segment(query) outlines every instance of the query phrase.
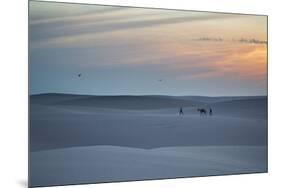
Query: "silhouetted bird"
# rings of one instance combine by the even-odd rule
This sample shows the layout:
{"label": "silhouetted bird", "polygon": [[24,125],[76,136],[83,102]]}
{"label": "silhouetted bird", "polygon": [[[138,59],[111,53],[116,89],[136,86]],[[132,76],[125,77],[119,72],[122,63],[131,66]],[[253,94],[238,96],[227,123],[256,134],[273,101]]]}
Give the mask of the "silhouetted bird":
{"label": "silhouetted bird", "polygon": [[162,82],[162,79],[157,80],[160,82]]}
{"label": "silhouetted bird", "polygon": [[80,73],[79,72],[78,77],[81,77],[83,75]]}

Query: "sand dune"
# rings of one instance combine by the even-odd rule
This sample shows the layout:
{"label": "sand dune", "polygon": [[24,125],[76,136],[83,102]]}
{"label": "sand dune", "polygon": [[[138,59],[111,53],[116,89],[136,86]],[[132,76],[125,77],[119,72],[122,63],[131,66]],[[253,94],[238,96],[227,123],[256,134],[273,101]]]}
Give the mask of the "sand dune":
{"label": "sand dune", "polygon": [[[80,99],[74,100],[72,95],[70,101],[69,98],[62,101],[67,101],[68,105],[45,105],[31,104],[31,151],[68,147],[96,145],[111,145],[142,148],[151,148],[172,146],[211,145],[267,145],[267,124],[266,119],[260,119],[259,113],[265,115],[266,111],[265,100],[261,99],[238,100],[218,103],[213,104],[214,108],[214,117],[200,117],[195,107],[190,107],[184,108],[185,116],[178,117],[178,109],[174,108],[150,109],[143,109],[139,110],[108,108],[107,103],[105,105],[106,108],[99,108],[95,106],[90,106],[76,105]],[[115,104],[127,103],[123,98]],[[84,98],[82,104],[90,97]],[[60,102],[55,98],[56,103]],[[131,100],[135,99],[136,97],[131,98]],[[105,101],[107,99],[101,98]]]}
{"label": "sand dune", "polygon": [[243,99],[227,101],[215,103],[211,104],[212,108],[214,108],[217,114],[224,115],[231,115],[237,117],[244,117],[262,119],[267,119],[267,98],[258,98],[256,99]]}
{"label": "sand dune", "polygon": [[267,97],[263,96],[226,96],[216,97],[198,96],[180,96],[175,98],[187,100],[200,102],[209,104],[210,103],[215,103],[229,101],[241,100],[256,99],[263,99]]}
{"label": "sand dune", "polygon": [[150,148],[170,146],[213,145],[267,145],[267,126],[266,121],[258,121],[249,119],[213,117],[214,118],[201,118],[197,116],[192,116],[180,117],[176,115],[172,116],[151,116],[129,115],[121,114],[113,115],[77,114],[61,114],[50,119],[41,117],[31,120],[31,151],[78,146],[101,145],[111,145],[132,147],[141,148]]}
{"label": "sand dune", "polygon": [[35,95],[31,96],[31,102],[35,104],[46,104],[55,105],[82,106],[86,106],[106,108],[129,109],[153,109],[170,108],[182,106],[185,107],[202,105],[203,103],[169,97],[161,96],[90,96],[84,95],[52,94],[46,94],[42,95]]}
{"label": "sand dune", "polygon": [[[267,97],[185,97],[165,96],[99,96],[52,94],[44,94],[30,96],[30,132],[31,166],[31,186],[79,183],[91,183],[107,181],[120,181],[145,179],[184,177],[229,174],[238,173],[267,172]],[[207,109],[211,107],[214,111],[214,115],[201,117],[197,111],[198,107]],[[178,116],[180,106],[184,111],[184,116]]]}
{"label": "sand dune", "polygon": [[199,107],[203,107],[207,108],[212,107],[219,107],[218,113],[221,108],[229,108],[231,113],[236,110],[242,112],[245,108],[245,110],[249,110],[254,112],[258,110],[263,110],[265,115],[267,111],[263,109],[267,109],[267,97],[263,96],[253,96],[223,97],[214,97],[192,96],[166,96],[156,95],[134,96],[128,96],[124,95],[116,96],[97,96],[83,95],[61,94],[46,94],[34,95],[30,96],[30,100],[31,104],[52,105],[52,106],[56,105],[69,106],[102,108],[115,109],[113,108],[119,109],[142,110],[176,108],[183,107],[187,108],[192,107],[198,108]]}
{"label": "sand dune", "polygon": [[47,94],[42,94],[32,95],[30,96],[30,100],[31,104],[39,104],[50,105],[54,104],[58,102],[61,102],[75,99],[89,97],[86,95],[81,95],[67,94],[49,93]]}
{"label": "sand dune", "polygon": [[183,147],[160,148],[149,150],[123,147],[109,146],[91,146],[87,147],[79,147],[63,149],[34,152],[31,153],[31,168],[32,172],[30,185],[34,186],[66,184],[78,183],[91,183],[136,180],[166,178],[187,177],[213,175],[266,172],[267,170],[267,148],[264,146],[239,146]]}

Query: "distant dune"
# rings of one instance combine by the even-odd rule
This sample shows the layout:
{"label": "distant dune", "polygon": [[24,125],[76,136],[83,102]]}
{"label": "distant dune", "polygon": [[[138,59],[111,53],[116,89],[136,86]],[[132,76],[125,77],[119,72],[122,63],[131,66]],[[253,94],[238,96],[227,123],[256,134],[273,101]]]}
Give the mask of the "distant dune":
{"label": "distant dune", "polygon": [[90,96],[84,95],[52,94],[46,94],[42,95],[35,95],[31,96],[31,103],[38,104],[61,105],[80,106],[84,106],[99,107],[106,108],[129,109],[154,109],[182,107],[186,107],[202,105],[203,103],[201,102],[178,99],[173,97],[155,96],[124,96],[126,95],[120,96]]}
{"label": "distant dune", "polygon": [[201,102],[209,104],[210,103],[214,103],[230,101],[241,100],[259,99],[264,99],[267,97],[265,96],[226,96],[216,97],[198,96],[180,96],[176,98],[194,101]]}
{"label": "distant dune", "polygon": [[66,94],[48,93],[46,94],[42,94],[32,95],[30,96],[30,100],[31,104],[43,104],[48,105],[57,104],[55,103],[71,100],[76,99],[90,97],[87,95],[82,95]]}
{"label": "distant dune", "polygon": [[252,104],[256,102],[266,102],[268,98],[264,96],[234,97],[214,97],[192,96],[175,96],[147,95],[133,96],[129,95],[109,96],[99,96],[83,95],[61,94],[47,94],[31,95],[30,98],[31,104],[59,105],[78,106],[98,107],[103,108],[131,109],[157,109],[168,108],[191,107],[209,107],[211,104],[223,102],[227,102],[236,101],[233,103],[237,105],[237,101],[242,101],[240,104],[247,106],[248,101]]}

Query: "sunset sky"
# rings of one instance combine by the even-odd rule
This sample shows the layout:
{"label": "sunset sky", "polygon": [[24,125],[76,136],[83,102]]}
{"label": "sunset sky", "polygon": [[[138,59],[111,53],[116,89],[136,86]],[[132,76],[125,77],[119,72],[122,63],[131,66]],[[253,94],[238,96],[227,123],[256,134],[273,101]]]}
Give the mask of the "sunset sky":
{"label": "sunset sky", "polygon": [[[90,5],[41,2],[30,1],[29,28],[29,50],[30,60],[29,64],[30,94],[47,93],[66,93],[104,95],[193,95],[218,96],[267,95],[267,16],[262,16],[185,11]],[[79,72],[82,76],[78,77]]]}

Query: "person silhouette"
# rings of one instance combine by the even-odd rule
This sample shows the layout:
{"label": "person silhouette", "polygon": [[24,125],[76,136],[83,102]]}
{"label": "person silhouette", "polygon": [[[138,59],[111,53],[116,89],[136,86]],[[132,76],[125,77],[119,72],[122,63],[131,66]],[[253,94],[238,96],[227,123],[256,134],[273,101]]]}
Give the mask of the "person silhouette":
{"label": "person silhouette", "polygon": [[179,113],[179,115],[184,115],[182,107],[181,106]]}
{"label": "person silhouette", "polygon": [[211,117],[213,113],[212,108],[210,108],[209,113],[209,114]]}

